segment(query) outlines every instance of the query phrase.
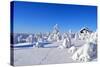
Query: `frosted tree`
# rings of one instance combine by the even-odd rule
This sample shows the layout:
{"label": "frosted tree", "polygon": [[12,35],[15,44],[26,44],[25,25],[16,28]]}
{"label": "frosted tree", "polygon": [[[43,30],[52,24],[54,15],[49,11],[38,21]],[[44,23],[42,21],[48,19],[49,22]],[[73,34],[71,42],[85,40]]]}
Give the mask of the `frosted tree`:
{"label": "frosted tree", "polygon": [[54,24],[53,30],[53,34],[57,34],[59,32],[59,28],[57,23],[55,26]]}
{"label": "frosted tree", "polygon": [[55,26],[54,24],[53,30],[49,36],[48,39],[50,41],[59,41],[60,40],[60,36],[58,24],[56,24]]}
{"label": "frosted tree", "polygon": [[70,28],[68,32],[70,38],[72,38],[73,34],[72,35],[72,30]]}
{"label": "frosted tree", "polygon": [[63,38],[64,36],[62,43],[63,44],[58,47],[58,48],[62,48],[60,49],[65,48],[70,48],[71,46],[71,40],[67,33],[65,34],[64,34]]}
{"label": "frosted tree", "polygon": [[79,34],[77,33],[75,33],[75,35],[74,39],[77,40],[79,39]]}
{"label": "frosted tree", "polygon": [[34,36],[30,35],[26,38],[26,42],[31,43],[33,42],[33,37]]}
{"label": "frosted tree", "polygon": [[87,35],[89,34],[85,35],[90,37],[85,40],[86,41],[84,45],[81,47],[73,54],[72,59],[74,60],[78,60],[84,62],[82,61],[86,62],[91,60],[95,57],[97,56],[97,33],[95,31],[94,33]]}
{"label": "frosted tree", "polygon": [[22,40],[22,35],[19,35],[17,39],[17,40],[19,44]]}

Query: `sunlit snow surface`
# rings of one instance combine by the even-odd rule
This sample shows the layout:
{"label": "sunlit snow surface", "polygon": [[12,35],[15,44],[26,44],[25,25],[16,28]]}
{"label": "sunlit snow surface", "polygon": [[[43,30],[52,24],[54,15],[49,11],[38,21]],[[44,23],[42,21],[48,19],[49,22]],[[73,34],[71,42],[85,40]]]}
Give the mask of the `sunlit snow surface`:
{"label": "sunlit snow surface", "polygon": [[71,63],[84,62],[88,62],[97,61],[97,30],[96,32],[92,32],[88,29],[87,28],[83,28],[79,31],[81,32],[76,33],[72,33],[71,31],[68,33],[60,34],[59,30],[57,26],[57,23],[54,27],[53,31],[52,32],[47,34],[42,34],[42,33],[31,35],[33,34],[26,36],[25,34],[24,37],[21,35],[17,37],[17,40],[15,36],[15,40],[16,40],[12,47],[14,50],[14,65],[16,66],[25,65],[23,66],[29,65],[33,65],[48,64],[52,64],[67,63]]}
{"label": "sunlit snow surface", "polygon": [[[42,64],[51,64],[66,63],[72,63],[81,62],[83,61],[77,60],[72,58],[74,55],[76,51],[74,51],[74,53],[68,51],[72,48],[64,48],[62,49],[58,48],[60,44],[61,46],[62,42],[57,43],[59,42],[55,42],[50,44],[44,45],[44,47],[43,48],[33,47],[19,48],[14,48],[14,64],[15,66],[19,65],[17,66],[24,65],[34,65],[35,63],[35,65],[39,64],[37,65]],[[77,40],[77,41],[74,40],[72,41],[73,43],[72,47],[74,45],[77,50],[81,48],[83,44],[84,46],[85,42],[81,40]],[[96,60],[96,58],[94,58],[90,61],[92,61]],[[73,48],[72,49],[73,51]]]}

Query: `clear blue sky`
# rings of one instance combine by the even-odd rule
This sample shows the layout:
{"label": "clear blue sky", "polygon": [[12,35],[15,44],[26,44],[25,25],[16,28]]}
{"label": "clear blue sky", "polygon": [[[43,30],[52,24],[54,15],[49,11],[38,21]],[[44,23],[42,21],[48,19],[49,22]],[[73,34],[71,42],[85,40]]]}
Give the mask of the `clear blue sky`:
{"label": "clear blue sky", "polygon": [[22,2],[17,1],[13,2],[14,4],[14,15],[13,13],[14,21],[14,32],[18,33],[23,32],[29,33],[40,32],[47,32],[51,31],[53,26],[56,24],[58,24],[60,28],[60,31],[63,32],[68,31],[70,29],[74,30],[72,31],[77,31],[81,28],[85,26],[89,28],[94,31],[96,30],[97,26],[97,7],[95,6],[87,6],[77,5],[55,4],[42,3],[26,2]]}

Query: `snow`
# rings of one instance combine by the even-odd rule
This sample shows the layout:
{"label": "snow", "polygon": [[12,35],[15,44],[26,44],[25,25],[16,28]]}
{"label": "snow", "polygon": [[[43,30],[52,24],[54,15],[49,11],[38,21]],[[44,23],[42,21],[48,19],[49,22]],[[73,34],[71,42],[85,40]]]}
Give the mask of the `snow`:
{"label": "snow", "polygon": [[33,65],[48,64],[55,64],[64,63],[68,63],[77,62],[71,59],[71,54],[67,52],[69,50],[67,49],[60,50],[57,48],[27,48],[19,49],[21,48],[17,49],[15,47],[14,52],[14,65],[17,66],[24,66],[22,65],[26,66],[29,65]]}
{"label": "snow", "polygon": [[[85,62],[93,60],[95,58],[97,58],[97,33],[96,32],[91,34],[90,33],[89,38],[85,39],[85,42],[83,46],[81,47],[73,54],[72,59],[75,60],[84,61]],[[84,37],[85,37],[85,36],[84,35]]]}
{"label": "snow", "polygon": [[[87,62],[96,61],[97,59],[97,32],[98,31],[94,32],[90,30],[88,29],[90,28],[84,27],[78,32],[73,33],[72,30],[69,30],[69,34],[68,32],[66,32],[62,34],[60,33],[59,28],[57,23],[53,28],[53,31],[52,32],[48,34],[44,34],[40,33],[32,35],[32,34],[27,35],[26,39],[25,37],[24,39],[22,35],[21,35],[18,37],[17,38],[15,37],[18,41],[17,42],[19,43],[14,43],[13,47],[14,46],[21,46],[32,45],[32,46],[30,49],[29,47],[23,48],[13,48],[14,50],[14,64],[15,66],[32,65],[49,64],[68,63],[72,63],[75,62],[73,63],[80,62]],[[21,43],[22,40],[25,40],[24,43]]]}
{"label": "snow", "polygon": [[18,43],[20,44],[15,44],[12,46],[21,46],[28,45],[32,45],[32,43]]}
{"label": "snow", "polygon": [[[72,42],[76,45],[74,45],[70,48],[66,48],[60,49],[56,47],[60,47],[58,46],[62,45],[62,41],[60,42],[55,42],[44,45],[44,48],[35,48],[37,47],[33,48],[35,47],[31,48],[33,47],[29,48],[14,48],[14,64],[15,66],[32,65],[48,64],[53,64],[68,63],[69,63],[85,62],[85,61],[87,62],[88,60],[87,59],[91,60],[90,59],[89,55],[88,57],[89,54],[85,54],[85,52],[83,49],[84,48],[83,45],[87,42],[82,41],[84,40],[75,41],[73,38]],[[84,55],[83,52],[83,50],[84,51]],[[83,58],[84,56],[85,58],[85,59]],[[90,45],[85,45],[88,46]]]}
{"label": "snow", "polygon": [[69,48],[68,52],[72,54],[78,49],[74,46],[70,47],[72,48]]}

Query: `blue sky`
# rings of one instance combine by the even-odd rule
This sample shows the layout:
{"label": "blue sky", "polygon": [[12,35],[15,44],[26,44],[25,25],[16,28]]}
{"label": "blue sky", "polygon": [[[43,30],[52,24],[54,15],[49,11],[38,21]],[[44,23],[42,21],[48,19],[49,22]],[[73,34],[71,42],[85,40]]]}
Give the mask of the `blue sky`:
{"label": "blue sky", "polygon": [[72,31],[77,31],[81,28],[85,26],[89,28],[94,31],[96,30],[97,26],[97,7],[95,6],[87,6],[77,5],[55,4],[42,3],[30,2],[22,2],[17,1],[13,2],[14,4],[14,12],[13,16],[14,22],[13,20],[14,28],[14,32],[19,33],[23,32],[28,33],[44,32],[47,32],[52,31],[52,27],[56,24],[58,24],[61,32],[66,32],[70,29],[74,30]]}

